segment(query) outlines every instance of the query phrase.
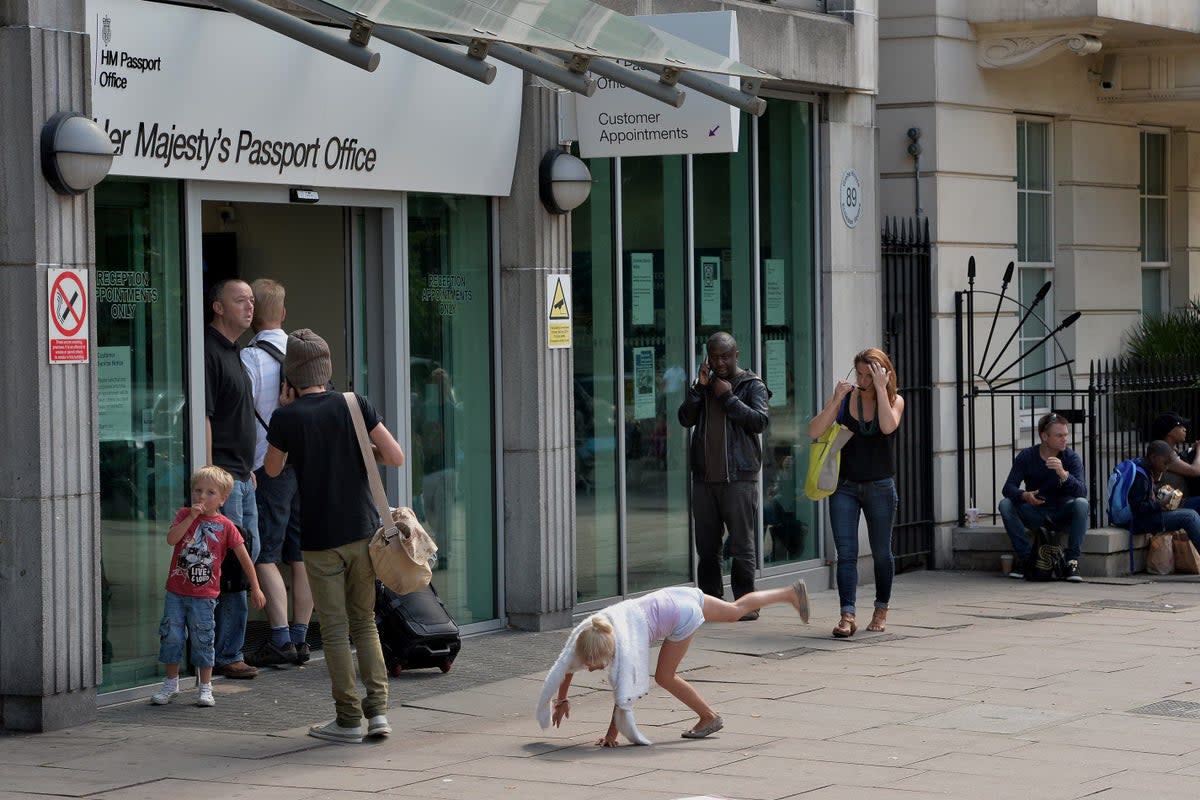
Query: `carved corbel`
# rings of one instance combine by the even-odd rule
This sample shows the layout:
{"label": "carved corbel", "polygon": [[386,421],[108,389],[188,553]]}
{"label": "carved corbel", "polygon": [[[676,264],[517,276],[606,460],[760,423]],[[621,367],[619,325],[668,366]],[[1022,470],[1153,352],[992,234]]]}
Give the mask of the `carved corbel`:
{"label": "carved corbel", "polygon": [[978,42],[977,64],[984,69],[1023,69],[1038,65],[1064,52],[1069,52],[1081,56],[1093,54],[1101,49],[1102,43],[1098,36],[1090,33],[1078,32],[1063,33],[1059,32],[1051,34],[1035,33],[1016,35],[987,37]]}

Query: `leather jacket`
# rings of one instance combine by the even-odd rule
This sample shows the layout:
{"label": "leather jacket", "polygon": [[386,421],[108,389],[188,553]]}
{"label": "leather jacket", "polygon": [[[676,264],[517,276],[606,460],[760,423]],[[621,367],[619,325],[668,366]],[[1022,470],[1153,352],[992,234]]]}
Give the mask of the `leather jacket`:
{"label": "leather jacket", "polygon": [[[719,399],[724,404],[726,415],[725,445],[728,462],[727,473],[730,481],[755,480],[762,467],[761,444],[758,434],[763,433],[768,421],[768,404],[769,392],[763,380],[750,370],[744,370],[731,381],[732,389]],[[690,438],[690,463],[693,477],[703,480],[707,474],[706,463],[705,435],[707,420],[706,393],[711,390],[697,382],[688,387],[685,398],[678,411],[680,425],[693,429]]]}

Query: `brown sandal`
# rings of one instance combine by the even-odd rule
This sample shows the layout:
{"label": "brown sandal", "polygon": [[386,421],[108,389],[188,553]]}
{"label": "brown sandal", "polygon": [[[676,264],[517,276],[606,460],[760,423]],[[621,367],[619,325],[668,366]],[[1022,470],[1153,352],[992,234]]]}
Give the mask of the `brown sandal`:
{"label": "brown sandal", "polygon": [[886,628],[887,614],[888,609],[875,609],[870,623],[867,628],[868,631],[877,632],[885,632]]}
{"label": "brown sandal", "polygon": [[832,631],[832,635],[836,638],[848,638],[854,635],[857,629],[856,621],[854,615],[850,614],[843,614],[837,624]]}

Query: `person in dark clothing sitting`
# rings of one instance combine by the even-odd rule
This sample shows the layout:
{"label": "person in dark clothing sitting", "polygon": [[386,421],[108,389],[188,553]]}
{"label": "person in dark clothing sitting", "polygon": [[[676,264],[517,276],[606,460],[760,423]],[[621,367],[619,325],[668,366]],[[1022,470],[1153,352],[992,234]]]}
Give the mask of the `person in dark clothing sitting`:
{"label": "person in dark clothing sitting", "polygon": [[1180,530],[1186,531],[1191,542],[1200,550],[1200,497],[1191,497],[1182,501],[1177,508],[1173,508],[1176,501],[1169,495],[1160,497],[1159,490],[1164,472],[1178,462],[1179,457],[1171,444],[1162,440],[1154,440],[1147,445],[1144,457],[1135,459],[1135,463],[1143,469],[1136,472],[1128,493],[1129,508],[1132,514],[1130,529],[1132,534],[1149,534]]}
{"label": "person in dark clothing sitting", "polygon": [[1042,526],[1054,530],[1067,530],[1068,542],[1064,555],[1067,581],[1082,582],[1078,571],[1078,560],[1089,520],[1089,511],[1083,462],[1078,453],[1068,447],[1070,435],[1067,419],[1051,412],[1040,419],[1038,425],[1040,444],[1023,450],[1015,458],[1002,491],[1004,497],[999,504],[999,512],[1017,557],[1009,577],[1022,578],[1033,550],[1026,529]]}

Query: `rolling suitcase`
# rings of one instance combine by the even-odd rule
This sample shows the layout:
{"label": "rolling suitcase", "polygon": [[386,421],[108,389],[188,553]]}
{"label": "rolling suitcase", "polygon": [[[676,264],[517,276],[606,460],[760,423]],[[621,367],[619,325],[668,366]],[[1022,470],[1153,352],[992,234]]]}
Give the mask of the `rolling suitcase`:
{"label": "rolling suitcase", "polygon": [[460,629],[448,614],[442,602],[431,586],[418,591],[402,595],[396,593],[376,580],[375,619],[386,664],[391,675],[396,676],[406,669],[437,667],[444,673],[448,672],[461,647]]}

